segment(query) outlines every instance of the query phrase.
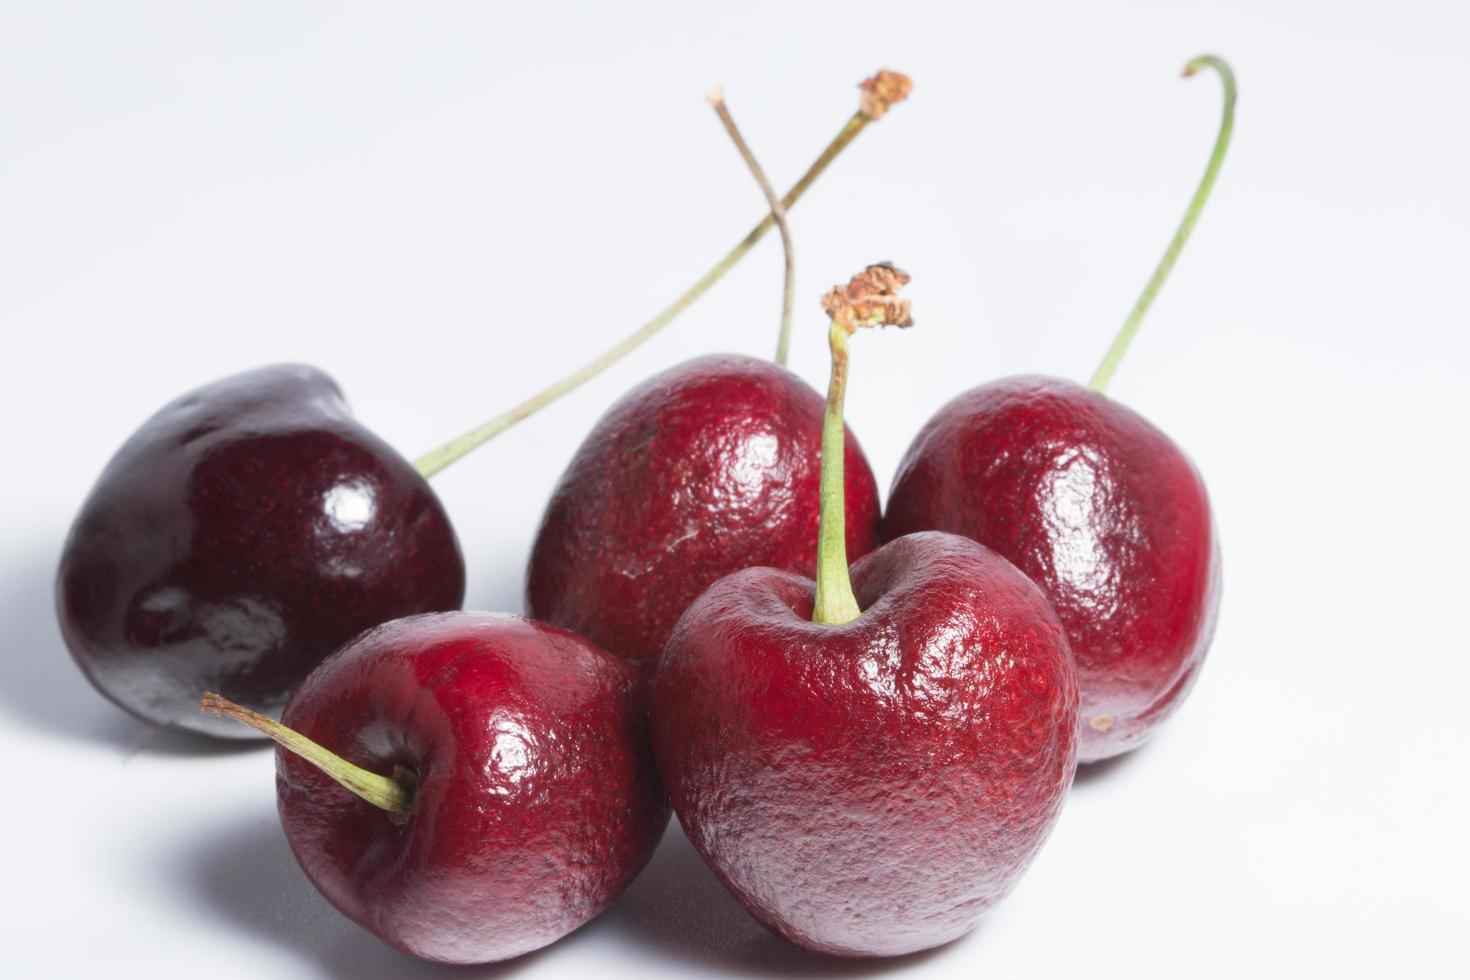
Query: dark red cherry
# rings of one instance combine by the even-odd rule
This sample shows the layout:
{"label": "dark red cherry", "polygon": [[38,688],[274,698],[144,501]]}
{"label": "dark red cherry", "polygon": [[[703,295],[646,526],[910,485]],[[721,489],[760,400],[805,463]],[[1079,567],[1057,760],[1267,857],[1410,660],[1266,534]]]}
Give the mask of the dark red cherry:
{"label": "dark red cherry", "polygon": [[286,364],[245,372],[200,388],[166,405],[131,436],[107,465],[76,519],[63,550],[57,584],[58,613],[64,637],[77,663],[100,692],[130,712],[149,721],[225,737],[249,736],[249,730],[199,713],[199,695],[209,689],[266,713],[277,714],[291,689],[329,654],[366,628],[411,613],[457,609],[463,600],[465,569],[455,534],[433,490],[406,459],[352,418],[335,382],[313,367]]}
{"label": "dark red cherry", "polygon": [[[847,568],[842,541],[840,499],[821,517],[821,555],[817,580],[775,569],[753,568],[723,578],[699,596],[678,622],[655,673],[650,708],[656,760],[675,809],[692,843],[741,903],[760,921],[802,947],[850,956],[896,955],[932,947],[962,936],[1013,887],[1050,832],[1076,768],[1077,684],[1063,628],[1038,588],[1011,564],[971,540],[937,532],[899,538]],[[906,307],[885,308],[907,276],[872,266],[847,289],[847,300],[832,304],[833,372],[825,446],[840,440],[848,330],[882,322],[907,324]],[[823,489],[841,486],[840,454],[823,463]]]}
{"label": "dark red cherry", "polygon": [[[767,566],[812,575],[816,558],[823,398],[796,375],[769,362],[736,354],[695,358],[646,380],[611,407],[584,441],[552,494],[534,544],[527,575],[527,606],[530,616],[571,629],[616,653],[652,664],[677,620],[698,594],[722,576],[746,567]],[[856,440],[848,433],[846,441],[847,547],[856,556],[873,548],[880,511],[875,478]]]}
{"label": "dark red cherry", "polygon": [[930,528],[969,536],[1010,560],[1042,587],[1067,629],[1081,687],[1082,761],[1094,761],[1122,753],[1146,740],[1188,694],[1209,645],[1219,603],[1220,567],[1214,524],[1204,484],[1192,463],[1168,437],[1127,407],[1073,382],[1036,377],[1007,379],[975,388],[947,404],[921,430],[901,462],[889,498],[882,532],[890,539]]}
{"label": "dark red cherry", "polygon": [[506,959],[551,943],[602,912],[647,862],[667,822],[668,810],[648,749],[643,679],[634,667],[567,631],[511,616],[481,613],[419,615],[385,624],[363,635],[312,672],[289,699],[283,726],[208,697],[205,707],[260,728],[283,745],[276,757],[280,817],[293,853],[314,885],[343,913],[394,947],[426,959],[451,963],[480,963]]}

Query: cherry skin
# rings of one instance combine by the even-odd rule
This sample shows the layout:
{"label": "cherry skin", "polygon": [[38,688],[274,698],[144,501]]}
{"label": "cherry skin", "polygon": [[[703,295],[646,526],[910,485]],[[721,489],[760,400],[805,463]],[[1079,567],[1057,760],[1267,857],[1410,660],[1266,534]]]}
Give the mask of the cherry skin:
{"label": "cherry skin", "polygon": [[723,579],[697,599],[678,624],[655,675],[651,707],[655,755],[675,810],[693,844],[724,883],[757,919],[795,944],[823,953],[852,956],[898,955],[944,944],[970,931],[984,912],[1008,893],[1049,835],[1076,767],[1077,686],[1062,626],[1035,585],[1009,563],[966,538],[929,532],[907,536],[882,547],[852,566],[853,587],[863,611],[859,618],[836,628],[811,622],[815,585],[809,578],[773,569],[750,569]]}
{"label": "cherry skin", "polygon": [[1219,604],[1220,564],[1214,524],[1204,484],[1194,466],[1172,440],[1129,408],[1078,384],[1051,378],[1021,377],[989,383],[966,392],[941,409],[920,431],[899,466],[889,498],[882,534],[891,539],[920,530],[946,531],[971,537],[1013,562],[1044,590],[1067,629],[1081,688],[1081,761],[1090,763],[1140,746],[1179,705],[1193,684],[1210,642]]}
{"label": "cherry skin", "polygon": [[197,708],[201,692],[211,689],[266,713],[278,712],[290,690],[331,652],[368,627],[411,613],[457,609],[463,600],[465,569],[457,540],[437,496],[409,462],[352,418],[334,381],[312,367],[284,365],[243,372],[195,390],[165,406],[128,439],[106,467],[75,521],[63,550],[57,582],[58,615],[65,641],[88,679],[108,698],[144,720],[223,737],[250,737],[249,729],[204,715]]}
{"label": "cherry skin", "polygon": [[[765,360],[729,354],[697,358],[656,375],[628,393],[605,414],[580,447],[551,496],[533,547],[527,575],[527,611],[532,617],[569,628],[612,651],[651,665],[655,662],[676,621],[698,594],[722,576],[746,567],[769,566],[811,575],[816,561],[822,397],[796,375]],[[880,510],[876,481],[861,449],[849,431],[845,447],[848,550],[863,555],[874,546]]]}
{"label": "cherry skin", "polygon": [[397,775],[409,789],[405,812],[389,812],[354,795],[327,772],[284,747],[277,754],[278,803],[285,834],[303,870],[332,905],[392,946],[424,959],[452,963],[484,963],[513,957],[552,943],[605,910],[647,862],[667,822],[668,810],[649,754],[642,677],[634,667],[565,630],[506,615],[464,612],[422,615],[389,622],[363,635],[318,667],[291,696],[282,721],[292,730],[371,772]]}

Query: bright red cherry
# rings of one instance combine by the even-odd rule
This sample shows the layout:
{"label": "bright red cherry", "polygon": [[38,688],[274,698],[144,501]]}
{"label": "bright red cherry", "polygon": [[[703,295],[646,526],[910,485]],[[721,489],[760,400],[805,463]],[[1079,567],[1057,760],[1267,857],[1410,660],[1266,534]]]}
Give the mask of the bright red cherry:
{"label": "bright red cherry", "polygon": [[[737,355],[715,355],[689,361],[652,377],[615,404],[586,438],[553,492],[534,543],[527,575],[527,611],[535,618],[566,627],[619,654],[654,664],[675,622],[697,595],[719,578],[746,567],[767,566],[811,574],[815,569],[822,397],[798,377],[768,361]],[[876,479],[851,433],[845,442],[848,546],[858,556],[873,548],[880,511]]]}
{"label": "bright red cherry", "polygon": [[[750,566],[772,566],[810,574],[814,568],[821,396],[784,368],[789,341],[792,278],[791,245],[784,214],[808,183],[857,132],[908,96],[912,84],[906,76],[885,69],[862,83],[861,108],[810,170],[784,198],[777,199],[717,90],[708,97],[773,209],[761,229],[779,223],[786,252],[786,275],[781,334],[775,364],[733,354],[698,358],[654,376],[615,403],[585,439],[555,488],[538,530],[527,573],[527,610],[535,618],[570,628],[617,653],[652,665],[679,616],[702,590],[725,574]],[[849,549],[857,556],[873,547],[880,510],[876,482],[859,446],[849,433],[846,444]]]}
{"label": "bright red cherry", "polygon": [[1066,627],[1082,690],[1082,761],[1097,761],[1138,746],[1177,707],[1196,677],[1210,641],[1219,600],[1219,558],[1214,523],[1203,482],[1192,464],[1169,438],[1131,410],[1080,385],[1055,379],[1013,378],[973,388],[942,408],[922,429],[900,464],[888,503],[883,532],[891,539],[929,528],[968,536],[1007,558],[1041,586]]}
{"label": "bright red cherry", "polygon": [[890,267],[871,267],[831,301],[833,366],[823,442],[821,552],[817,581],[777,568],[753,568],[725,577],[706,590],[680,618],[655,674],[651,711],[655,755],[675,810],[689,838],[720,879],[757,919],[796,944],[823,953],[852,956],[896,955],[940,945],[964,934],[1011,889],[1050,833],[1076,766],[1077,687],[1063,628],[1038,588],[1007,561],[969,539],[937,532],[901,537],[857,562],[848,577],[843,532],[841,422],[848,334],[855,326],[907,322],[907,308],[893,293],[908,278]]}
{"label": "bright red cherry", "polygon": [[394,947],[424,959],[450,963],[484,963],[514,957],[553,942],[602,912],[638,874],[660,837],[669,813],[649,755],[642,678],[634,667],[567,631],[507,615],[450,612],[399,619],[366,633],[318,667],[293,694],[280,724],[211,695],[204,707],[250,725],[277,740],[279,814],[290,845],[307,876],[337,909]]}

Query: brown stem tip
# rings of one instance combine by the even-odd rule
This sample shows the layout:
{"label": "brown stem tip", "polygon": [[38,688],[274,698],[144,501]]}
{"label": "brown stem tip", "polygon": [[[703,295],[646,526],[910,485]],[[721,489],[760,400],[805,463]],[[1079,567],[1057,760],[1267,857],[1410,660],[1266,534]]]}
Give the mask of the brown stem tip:
{"label": "brown stem tip", "polygon": [[899,290],[910,281],[911,276],[889,263],[872,264],[853,277],[845,286],[835,286],[822,297],[822,307],[835,323],[852,333],[858,327],[884,326],[911,327],[913,323],[909,299],[899,295]]}
{"label": "brown stem tip", "polygon": [[906,99],[912,90],[912,82],[909,77],[901,73],[884,69],[858,85],[862,92],[860,113],[870,120],[877,120],[886,113],[891,106]]}
{"label": "brown stem tip", "polygon": [[202,710],[217,717],[227,717],[253,728],[269,737],[276,738],[272,730],[282,727],[279,722],[232,701],[215,692],[207,692],[202,695],[200,706]]}

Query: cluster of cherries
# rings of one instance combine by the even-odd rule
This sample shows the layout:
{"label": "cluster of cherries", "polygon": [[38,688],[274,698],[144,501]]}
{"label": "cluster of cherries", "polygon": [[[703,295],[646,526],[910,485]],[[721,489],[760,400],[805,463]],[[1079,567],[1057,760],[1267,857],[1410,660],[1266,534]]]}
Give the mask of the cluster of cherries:
{"label": "cluster of cherries", "polygon": [[1049,834],[1077,766],[1138,747],[1178,705],[1194,681],[1211,636],[1219,595],[1219,556],[1207,494],[1197,471],[1170,438],[1102,391],[1194,223],[1217,173],[1233,124],[1234,80],[1222,60],[1201,58],[1225,80],[1225,119],[1205,176],[1174,240],[1090,388],[1041,376],[1005,379],[962,393],[925,424],[902,460],[884,511],[870,465],[843,421],[849,338],[858,328],[910,324],[904,272],[881,263],[824,296],[833,364],[827,400],[781,365],[733,354],[698,358],[651,378],[612,407],[580,447],[549,501],[527,567],[527,617],[461,611],[466,573],[457,538],[426,477],[608,364],[667,324],[767,232],[847,143],[910,90],[906,77],[886,71],[863,83],[863,106],[792,191],[776,200],[722,105],[720,113],[766,192],[772,212],[702,281],[618,348],[519,407],[412,464],[352,419],[334,382],[312,367],[271,367],[233,376],[172,401],[130,438],[105,469],[70,532],[58,575],[58,616],[73,656],[100,692],[142,719],[220,737],[267,735],[276,741],[280,818],[301,868],[338,909],[394,946],[425,959],[466,963],[506,959],[553,942],[606,909],[647,862],[673,809],[708,865],[756,918],[797,945],[838,956],[899,955],[956,939],[1011,889]]}

